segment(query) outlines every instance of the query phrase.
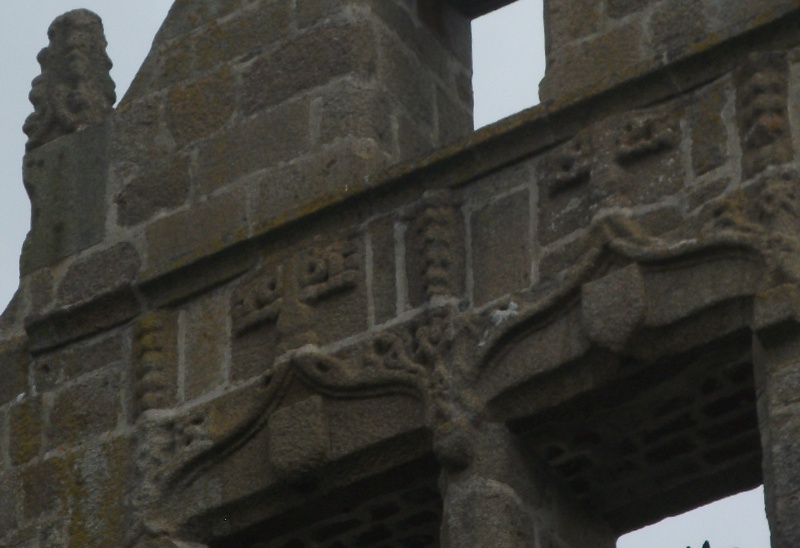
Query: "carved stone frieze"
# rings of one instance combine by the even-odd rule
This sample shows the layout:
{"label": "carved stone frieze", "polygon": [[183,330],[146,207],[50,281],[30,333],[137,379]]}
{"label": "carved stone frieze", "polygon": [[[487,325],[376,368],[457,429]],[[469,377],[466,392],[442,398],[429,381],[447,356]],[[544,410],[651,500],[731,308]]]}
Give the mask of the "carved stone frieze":
{"label": "carved stone frieze", "polygon": [[594,155],[594,150],[592,138],[590,132],[583,132],[575,137],[560,150],[550,161],[548,167],[549,174],[552,178],[549,183],[548,193],[552,196],[568,188],[585,183],[591,178]]}
{"label": "carved stone frieze", "polygon": [[672,116],[664,114],[639,114],[630,116],[620,128],[616,140],[616,161],[623,165],[632,163],[648,156],[667,150],[675,148],[678,144],[680,137],[680,131],[676,119]]}
{"label": "carved stone frieze", "polygon": [[82,128],[102,121],[110,114],[116,98],[114,83],[109,74],[112,64],[106,53],[106,43],[101,20],[97,15],[87,10],[75,10],[58,17],[47,30],[50,43],[37,57],[43,72],[34,79],[29,98],[35,110],[26,120],[23,129],[29,138],[25,149],[30,150]]}
{"label": "carved stone frieze", "polygon": [[315,313],[314,308],[317,304],[338,294],[354,289],[358,285],[361,257],[357,245],[351,240],[322,247],[311,247],[271,270],[264,270],[234,293],[232,301],[233,330],[238,336],[261,324],[275,324],[280,334],[279,354],[306,344],[318,343],[313,327]]}
{"label": "carved stone frieze", "polygon": [[764,52],[750,54],[745,62],[736,70],[735,78],[737,86],[737,115],[742,144],[742,165],[744,178],[752,177],[770,166],[788,163],[792,158],[792,150],[787,108],[788,94],[788,64],[785,53]]}

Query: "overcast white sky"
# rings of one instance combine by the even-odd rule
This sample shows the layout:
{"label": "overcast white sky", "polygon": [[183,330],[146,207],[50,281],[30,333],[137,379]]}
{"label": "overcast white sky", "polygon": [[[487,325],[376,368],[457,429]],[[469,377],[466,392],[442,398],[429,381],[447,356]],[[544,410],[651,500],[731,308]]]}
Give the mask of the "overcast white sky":
{"label": "overcast white sky", "polygon": [[[26,139],[21,129],[24,119],[33,110],[27,99],[31,81],[39,72],[36,55],[47,43],[46,31],[51,21],[62,12],[81,7],[93,10],[103,18],[109,43],[108,52],[115,65],[112,74],[117,85],[117,95],[121,98],[149,49],[153,36],[168,12],[173,0],[138,0],[134,2],[114,0],[5,0],[10,8],[0,20],[0,35],[3,41],[0,55],[0,187],[0,310],[4,308],[17,286],[19,252],[29,225],[29,204],[21,181],[21,163]],[[473,26],[474,43],[476,126],[480,127],[537,103],[538,83],[544,73],[544,53],[541,0],[519,0],[515,4],[478,20]],[[761,488],[622,537],[617,548],[699,548],[707,538],[713,548],[768,548],[769,540]]]}

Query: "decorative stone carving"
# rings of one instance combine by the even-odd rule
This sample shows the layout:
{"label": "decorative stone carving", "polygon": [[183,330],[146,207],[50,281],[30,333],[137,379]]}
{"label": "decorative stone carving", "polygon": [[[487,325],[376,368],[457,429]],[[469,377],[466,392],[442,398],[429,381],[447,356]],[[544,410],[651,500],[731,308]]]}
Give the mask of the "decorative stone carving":
{"label": "decorative stone carving", "polygon": [[594,150],[590,134],[579,134],[563,147],[551,160],[549,167],[552,178],[549,184],[549,195],[553,196],[566,189],[587,182],[591,177]]}
{"label": "decorative stone carving", "polygon": [[620,130],[616,140],[616,160],[623,165],[635,162],[645,157],[676,147],[679,141],[680,133],[675,119],[667,115],[652,115],[647,114],[632,116],[626,121]]}
{"label": "decorative stone carving", "polygon": [[138,321],[135,327],[133,352],[134,356],[134,387],[136,410],[137,415],[149,410],[168,408],[174,404],[176,393],[177,336],[174,317],[166,312],[152,312]]}
{"label": "decorative stone carving", "polygon": [[115,85],[109,74],[112,64],[106,53],[106,44],[101,19],[94,13],[82,9],[69,12],[57,18],[48,29],[49,46],[40,51],[37,57],[43,72],[33,80],[30,100],[36,110],[26,119],[23,129],[29,138],[26,145],[28,151],[87,126],[99,123],[109,115],[116,100]]}
{"label": "decorative stone carving", "polygon": [[759,173],[769,166],[787,163],[792,159],[791,139],[789,129],[787,104],[788,92],[788,65],[785,53],[752,53],[738,69],[735,76],[737,87],[737,115],[742,142],[744,178],[748,178]]}
{"label": "decorative stone carving", "polygon": [[262,323],[276,323],[282,338],[281,352],[317,342],[311,326],[313,322],[313,305],[332,296],[356,288],[361,257],[355,244],[351,241],[329,245],[323,248],[313,247],[272,271],[265,271],[235,292],[232,300],[234,333],[240,334]]}
{"label": "decorative stone carving", "polygon": [[453,281],[457,250],[455,249],[456,211],[452,204],[452,198],[448,190],[427,193],[423,198],[424,208],[421,215],[424,263],[424,274],[425,292],[428,299],[438,296],[455,295],[455,287]]}
{"label": "decorative stone carving", "polygon": [[295,320],[304,314],[296,308],[303,309],[336,294],[356,287],[361,258],[355,245],[351,241],[322,248],[312,248],[302,253],[298,257],[286,264],[279,265],[274,271],[262,273],[256,278],[236,291],[233,296],[233,331],[240,334],[262,323],[277,323],[284,336],[292,335],[300,326],[293,322],[279,321],[291,315]]}

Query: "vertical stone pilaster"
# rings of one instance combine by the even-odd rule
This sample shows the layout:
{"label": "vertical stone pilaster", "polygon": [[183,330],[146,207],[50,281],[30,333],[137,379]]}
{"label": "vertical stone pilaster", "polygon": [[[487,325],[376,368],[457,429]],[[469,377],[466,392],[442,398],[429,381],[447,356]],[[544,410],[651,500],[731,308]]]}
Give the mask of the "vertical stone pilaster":
{"label": "vertical stone pilaster", "polygon": [[523,455],[518,441],[505,425],[493,423],[478,424],[458,419],[441,425],[435,435],[434,449],[443,469],[439,484],[445,502],[441,533],[441,545],[446,548],[458,548],[466,546],[500,546],[511,548],[540,548],[553,546],[572,548],[587,546],[612,548],[617,538],[606,523],[590,514],[562,493],[560,487]]}
{"label": "vertical stone pilaster", "polygon": [[756,301],[755,322],[756,331],[753,347],[760,433],[763,455],[763,475],[766,508],[771,534],[771,545],[775,548],[787,548],[800,545],[800,460],[800,349],[799,299],[797,286],[788,284],[762,293]]}

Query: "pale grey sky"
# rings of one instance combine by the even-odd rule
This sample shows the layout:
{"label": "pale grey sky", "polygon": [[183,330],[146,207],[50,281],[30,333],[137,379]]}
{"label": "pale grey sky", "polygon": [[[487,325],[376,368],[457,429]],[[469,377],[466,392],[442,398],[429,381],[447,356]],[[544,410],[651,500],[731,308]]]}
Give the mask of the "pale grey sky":
{"label": "pale grey sky", "polygon": [[[0,53],[2,92],[0,96],[0,248],[0,309],[4,308],[17,287],[19,251],[29,226],[29,204],[21,181],[21,164],[25,140],[21,127],[32,108],[27,99],[31,81],[39,72],[36,55],[47,43],[46,31],[51,21],[63,12],[80,7],[93,10],[103,18],[109,43],[108,52],[115,66],[111,73],[117,85],[117,95],[121,98],[150,47],[152,39],[173,0],[138,0],[134,2],[122,2],[118,0],[37,0],[33,2],[16,1],[0,21],[0,35],[4,40]],[[537,103],[538,83],[544,73],[544,51],[541,0],[518,0],[515,4],[476,21],[473,27],[474,42],[476,126],[480,127]],[[763,492],[758,489],[621,537],[617,548],[699,548],[704,540],[710,540],[712,548],[768,548],[769,538],[763,507]]]}

